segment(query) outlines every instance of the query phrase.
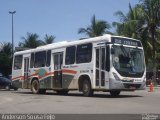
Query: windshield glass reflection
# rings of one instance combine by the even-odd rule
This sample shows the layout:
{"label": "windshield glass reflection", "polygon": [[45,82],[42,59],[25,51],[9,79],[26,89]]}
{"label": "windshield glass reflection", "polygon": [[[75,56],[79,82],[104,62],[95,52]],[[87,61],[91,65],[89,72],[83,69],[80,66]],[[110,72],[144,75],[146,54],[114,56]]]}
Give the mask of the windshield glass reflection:
{"label": "windshield glass reflection", "polygon": [[112,54],[112,61],[113,65],[118,72],[123,76],[132,76],[139,77],[143,75],[144,69],[144,60],[143,51],[141,49],[128,47],[120,46],[113,45],[112,48],[112,49],[114,52],[114,54]]}

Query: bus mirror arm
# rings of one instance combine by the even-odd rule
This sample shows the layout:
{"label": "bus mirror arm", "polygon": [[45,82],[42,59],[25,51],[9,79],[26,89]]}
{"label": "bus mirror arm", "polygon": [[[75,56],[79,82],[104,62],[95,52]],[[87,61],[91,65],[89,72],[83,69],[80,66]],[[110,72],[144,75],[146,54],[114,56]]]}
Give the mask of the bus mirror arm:
{"label": "bus mirror arm", "polygon": [[113,43],[112,42],[107,42],[104,44],[108,45]]}
{"label": "bus mirror arm", "polygon": [[115,54],[115,51],[113,47],[111,49],[111,54]]}

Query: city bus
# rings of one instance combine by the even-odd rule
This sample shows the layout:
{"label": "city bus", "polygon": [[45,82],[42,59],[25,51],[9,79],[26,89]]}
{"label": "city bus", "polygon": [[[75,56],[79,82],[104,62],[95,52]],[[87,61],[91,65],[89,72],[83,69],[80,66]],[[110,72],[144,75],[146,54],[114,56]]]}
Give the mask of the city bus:
{"label": "city bus", "polygon": [[15,51],[14,56],[12,70],[12,77],[13,85],[18,88],[29,89],[35,94],[42,94],[46,93],[46,90],[53,90],[60,94],[66,94],[72,90],[78,90],[82,92],[84,96],[92,96],[95,91],[99,91],[108,92],[113,96],[118,96],[121,91],[125,91],[144,90],[146,86],[146,69],[143,46],[142,46],[141,41],[135,39],[124,37],[105,34],[105,35],[97,37],[73,41],[64,41],[50,44],[27,50],[16,52]]}

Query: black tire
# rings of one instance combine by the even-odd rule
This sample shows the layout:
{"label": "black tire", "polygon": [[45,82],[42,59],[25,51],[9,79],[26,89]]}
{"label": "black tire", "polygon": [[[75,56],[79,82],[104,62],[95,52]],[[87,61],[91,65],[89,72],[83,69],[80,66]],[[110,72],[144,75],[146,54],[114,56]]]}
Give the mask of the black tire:
{"label": "black tire", "polygon": [[38,80],[33,80],[32,84],[31,85],[31,90],[33,94],[39,94],[40,92],[40,86]]}
{"label": "black tire", "polygon": [[56,90],[56,93],[60,95],[67,95],[69,91],[70,90]]}
{"label": "black tire", "polygon": [[15,91],[19,90],[17,89],[19,88],[14,88]]}
{"label": "black tire", "polygon": [[4,88],[7,90],[10,90],[10,85],[8,85]]}
{"label": "black tire", "polygon": [[121,91],[117,90],[113,90],[115,91],[110,91],[110,95],[113,97],[115,97],[119,96],[119,95]]}
{"label": "black tire", "polygon": [[84,96],[88,97],[93,95],[93,91],[91,87],[90,81],[88,80],[84,80],[82,84],[82,91]]}
{"label": "black tire", "polygon": [[46,89],[40,89],[39,92],[39,94],[46,94]]}

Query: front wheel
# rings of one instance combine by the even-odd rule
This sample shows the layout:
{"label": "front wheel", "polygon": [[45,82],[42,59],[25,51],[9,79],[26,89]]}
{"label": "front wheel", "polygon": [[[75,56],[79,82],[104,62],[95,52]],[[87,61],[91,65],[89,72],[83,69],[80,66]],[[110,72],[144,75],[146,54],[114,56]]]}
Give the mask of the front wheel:
{"label": "front wheel", "polygon": [[91,85],[89,81],[90,80],[84,80],[82,86],[82,91],[84,96],[88,97],[93,95],[93,91],[91,87]]}
{"label": "front wheel", "polygon": [[33,80],[32,84],[31,85],[31,90],[33,93],[34,94],[39,94],[40,90],[40,88],[38,80]]}
{"label": "front wheel", "polygon": [[115,97],[119,96],[120,92],[119,90],[113,90],[115,91],[110,91],[110,95],[114,97]]}

